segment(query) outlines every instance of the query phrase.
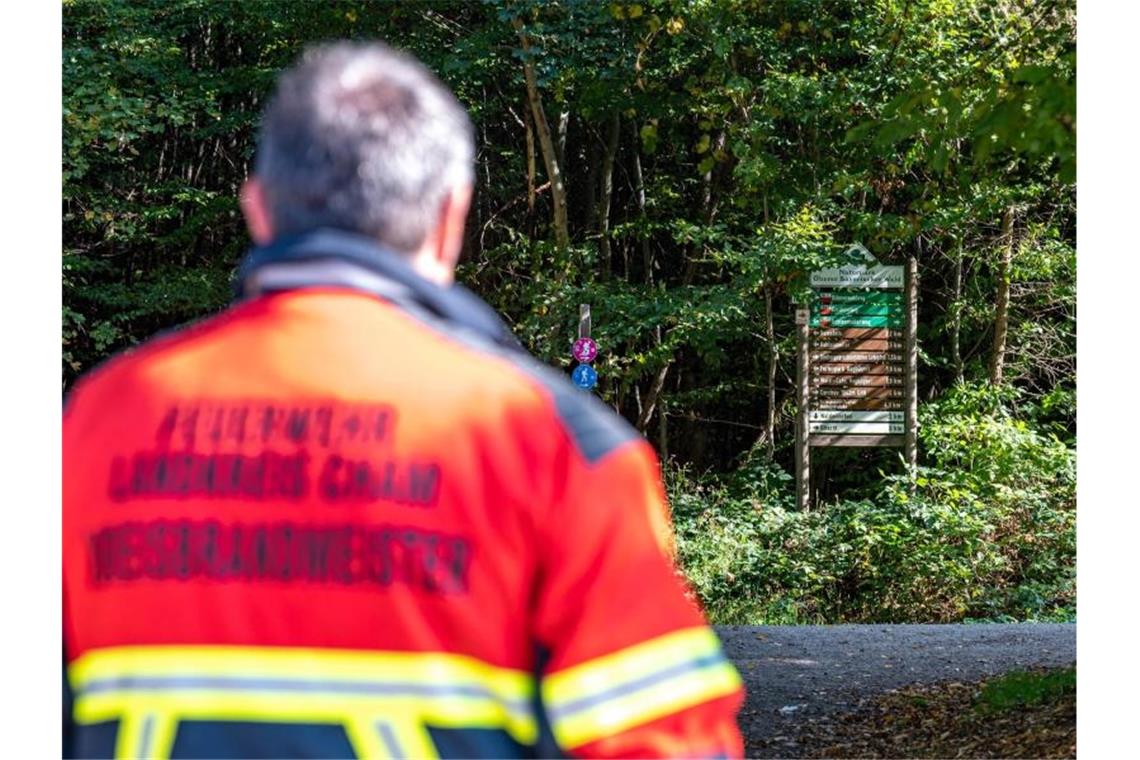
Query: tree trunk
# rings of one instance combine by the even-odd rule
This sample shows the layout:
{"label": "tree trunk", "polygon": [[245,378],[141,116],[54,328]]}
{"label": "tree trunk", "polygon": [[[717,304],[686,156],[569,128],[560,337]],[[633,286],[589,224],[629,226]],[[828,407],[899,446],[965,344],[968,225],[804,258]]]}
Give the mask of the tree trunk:
{"label": "tree trunk", "polygon": [[809,377],[809,326],[805,324],[796,324],[797,348],[797,370],[796,374],[797,390],[797,402],[795,446],[796,474],[796,496],[797,510],[809,511],[811,503],[811,451],[809,443],[808,407],[809,401],[808,387]]}
{"label": "tree trunk", "polygon": [[586,217],[584,227],[591,234],[596,234],[598,229],[597,219],[598,211],[598,192],[600,165],[602,161],[603,148],[594,130],[588,127],[584,130],[587,134],[586,143],[586,152],[587,168],[585,186],[585,207]]}
{"label": "tree trunk", "polygon": [[[639,131],[636,122],[630,121],[634,142],[632,150],[636,200],[640,219],[644,225],[646,218],[646,195],[640,159],[640,140]],[[644,280],[646,284],[653,284],[653,261],[647,232],[643,230],[640,235],[644,272]]]}
{"label": "tree trunk", "polygon": [[1001,229],[1002,249],[998,272],[998,283],[993,344],[989,367],[990,382],[995,385],[1000,385],[1003,381],[1003,376],[1008,328],[1011,269],[1013,241],[1014,207],[1010,206],[1004,213]]}
{"label": "tree trunk", "polygon": [[673,360],[669,359],[666,363],[657,373],[646,397],[636,426],[639,432],[644,434],[655,410],[658,398],[664,385],[669,370],[672,365]]}
{"label": "tree trunk", "polygon": [[768,345],[767,412],[765,430],[767,455],[770,460],[774,458],[775,451],[774,440],[774,434],[776,414],[776,384],[778,365],[778,355],[775,335],[773,313],[773,291],[771,283],[766,277],[764,289],[765,300],[766,332]]}
{"label": "tree trunk", "polygon": [[[766,323],[766,335],[768,343],[768,363],[767,408],[765,431],[767,457],[772,461],[775,452],[774,435],[776,412],[776,381],[778,369],[778,353],[775,335],[773,312],[773,300],[774,296],[771,273],[765,266],[764,277],[764,288]],[[768,194],[766,190],[762,195],[763,203],[763,216],[765,227],[769,224]]]}
{"label": "tree trunk", "polygon": [[527,164],[527,199],[528,217],[532,216],[535,210],[536,192],[536,161],[534,135],[534,131],[532,127],[532,119],[524,112]]}
{"label": "tree trunk", "polygon": [[964,365],[960,347],[962,299],[962,286],[964,262],[961,242],[957,246],[954,264],[954,283],[953,298],[951,304],[950,338],[952,357],[954,365],[956,384],[964,381]]}
{"label": "tree trunk", "polygon": [[607,271],[611,270],[610,212],[613,183],[613,169],[618,146],[618,140],[620,133],[620,115],[616,110],[612,115],[607,131],[602,165],[601,186],[601,193],[598,212],[599,254]]}
{"label": "tree trunk", "polygon": [[556,243],[560,252],[565,252],[569,247],[569,237],[565,186],[553,138],[545,114],[540,95],[538,91],[534,63],[530,53],[530,44],[521,20],[517,18],[512,21],[519,37],[524,54],[523,64],[528,100],[532,113],[546,170],[550,180],[553,208]]}
{"label": "tree trunk", "polygon": [[[662,466],[666,466],[669,456],[668,417],[668,411],[665,400],[663,397],[660,401],[660,410],[658,416],[658,452]],[[657,330],[658,339],[660,337],[660,326]]]}
{"label": "tree trunk", "polygon": [[559,166],[565,166],[565,151],[570,113],[564,110],[560,112],[557,133],[557,158]]}

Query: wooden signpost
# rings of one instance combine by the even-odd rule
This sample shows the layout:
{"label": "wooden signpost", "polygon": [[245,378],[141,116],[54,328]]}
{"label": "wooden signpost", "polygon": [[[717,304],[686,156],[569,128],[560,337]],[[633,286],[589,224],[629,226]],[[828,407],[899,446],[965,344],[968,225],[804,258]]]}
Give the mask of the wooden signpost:
{"label": "wooden signpost", "polygon": [[877,446],[906,446],[908,458],[913,455],[915,378],[912,350],[914,345],[915,291],[903,266],[882,265],[858,243],[847,251],[850,264],[811,273],[812,296],[807,309],[797,309],[799,416],[797,423],[797,503],[801,509],[809,509],[811,448],[828,446],[860,447]]}
{"label": "wooden signpost", "polygon": [[571,377],[573,383],[578,387],[584,390],[589,390],[595,387],[597,383],[597,374],[591,364],[597,355],[597,345],[590,335],[591,327],[590,305],[581,303],[579,320],[578,337],[572,347],[572,357],[580,363],[573,371]]}

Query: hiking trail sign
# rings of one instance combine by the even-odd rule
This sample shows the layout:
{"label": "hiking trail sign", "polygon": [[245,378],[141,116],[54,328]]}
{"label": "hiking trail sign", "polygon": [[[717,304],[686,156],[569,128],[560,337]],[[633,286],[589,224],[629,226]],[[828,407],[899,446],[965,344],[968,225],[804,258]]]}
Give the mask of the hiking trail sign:
{"label": "hiking trail sign", "polygon": [[815,271],[810,275],[811,297],[806,309],[799,303],[797,310],[799,417],[797,427],[797,501],[804,510],[810,505],[810,463],[812,447],[839,446],[906,446],[908,459],[912,457],[914,427],[915,293],[910,266],[881,264],[867,249],[857,243],[846,250],[847,264]]}
{"label": "hiking trail sign", "polygon": [[591,364],[597,356],[598,350],[597,344],[590,335],[591,327],[590,304],[580,304],[578,338],[573,344],[571,353],[573,358],[580,363],[571,372],[571,380],[579,389],[590,390],[597,386],[598,374]]}
{"label": "hiking trail sign", "polygon": [[861,244],[856,243],[846,251],[848,263],[836,268],[827,268],[815,271],[810,276],[810,284],[812,288],[828,289],[833,288],[849,289],[857,288],[892,289],[902,290],[904,283],[904,274],[902,265],[883,265]]}

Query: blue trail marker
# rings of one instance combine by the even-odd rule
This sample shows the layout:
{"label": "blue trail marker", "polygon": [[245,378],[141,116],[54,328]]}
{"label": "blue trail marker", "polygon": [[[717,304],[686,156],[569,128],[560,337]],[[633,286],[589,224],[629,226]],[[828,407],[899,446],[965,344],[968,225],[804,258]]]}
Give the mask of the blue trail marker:
{"label": "blue trail marker", "polygon": [[597,383],[597,372],[589,365],[585,364],[581,364],[573,370],[571,377],[573,383],[578,387],[584,390],[589,390],[595,387]]}
{"label": "blue trail marker", "polygon": [[581,363],[572,371],[571,378],[573,383],[582,390],[590,390],[596,386],[598,376],[596,370],[589,365],[597,357],[597,343],[590,337],[591,321],[589,304],[580,304],[578,338],[573,345],[572,352],[573,358]]}

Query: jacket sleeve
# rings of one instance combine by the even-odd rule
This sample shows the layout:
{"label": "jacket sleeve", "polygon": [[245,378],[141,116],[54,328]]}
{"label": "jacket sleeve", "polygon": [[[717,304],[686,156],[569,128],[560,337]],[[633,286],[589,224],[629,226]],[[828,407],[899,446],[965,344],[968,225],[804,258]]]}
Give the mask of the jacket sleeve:
{"label": "jacket sleeve", "polygon": [[74,694],[68,674],[67,633],[70,617],[68,605],[66,588],[62,590],[62,625],[61,648],[62,688],[61,698],[62,738],[62,758],[71,758],[75,756],[74,742],[75,734],[75,725],[73,713],[74,707]]}
{"label": "jacket sleeve", "polygon": [[563,750],[580,757],[740,757],[743,743],[734,719],[744,697],[739,675],[725,658],[719,642],[695,603],[687,597],[672,561],[672,533],[655,453],[639,436],[590,462],[576,452],[567,459],[554,508],[539,527],[540,577],[533,618],[535,638],[551,653],[539,691],[554,738]]}
{"label": "jacket sleeve", "polygon": [[66,652],[64,653],[62,667],[62,758],[69,758],[74,757],[73,741],[74,741],[73,694],[67,672]]}

